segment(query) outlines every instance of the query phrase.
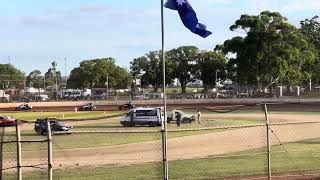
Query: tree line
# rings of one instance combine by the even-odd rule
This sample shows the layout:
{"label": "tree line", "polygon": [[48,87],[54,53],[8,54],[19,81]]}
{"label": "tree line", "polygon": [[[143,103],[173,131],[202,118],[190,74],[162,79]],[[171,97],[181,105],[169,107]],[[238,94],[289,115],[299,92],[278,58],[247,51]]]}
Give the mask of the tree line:
{"label": "tree line", "polygon": [[0,80],[0,89],[5,89],[17,88],[22,85],[28,87],[41,88],[50,86],[54,86],[56,84],[61,85],[62,81],[62,79],[61,72],[57,70],[57,66],[56,62],[52,62],[52,67],[48,69],[46,73],[43,76],[40,70],[33,70],[30,74],[26,76],[26,74],[22,71],[17,68],[12,64],[0,64],[0,73],[1,71]]}
{"label": "tree line", "polygon": [[[296,27],[288,22],[287,18],[276,12],[263,11],[258,15],[243,15],[230,26],[230,30],[236,32],[243,31],[243,36],[234,37],[215,47],[210,51],[206,50],[202,50],[194,46],[182,46],[165,52],[166,58],[166,80],[167,85],[172,84],[176,78],[181,85],[182,93],[185,93],[187,84],[196,80],[202,80],[204,89],[210,89],[215,87],[218,78],[224,80],[229,79],[240,85],[250,85],[260,89],[272,88],[278,85],[289,86],[302,85],[306,86],[311,82],[314,84],[320,84],[320,24],[318,15],[300,22],[300,27]],[[152,86],[155,91],[162,87],[162,62],[161,51],[151,51],[142,56],[135,58],[131,61],[129,70],[116,65],[116,59],[111,57],[99,59],[87,60],[81,61],[79,67],[74,68],[71,72],[67,82],[67,88],[80,88],[107,87],[111,89],[121,89],[136,85],[136,79],[140,80],[141,86],[146,87]],[[56,65],[52,64],[52,67],[43,76],[39,70],[32,71],[27,78],[27,85],[31,84],[38,87],[54,85],[56,80],[59,85],[62,81],[61,73],[57,70]],[[25,74],[11,65],[0,65],[0,69],[3,74],[12,74],[10,83],[8,83],[8,77],[0,76],[0,83],[5,87],[14,86],[16,81],[13,78],[19,79]],[[42,79],[46,79],[46,85]]]}
{"label": "tree line", "polygon": [[[290,86],[303,85],[307,85],[311,82],[319,85],[320,75],[320,26],[319,17],[315,16],[310,19],[305,19],[300,22],[301,27],[298,28],[288,22],[286,17],[277,12],[264,11],[257,15],[243,15],[230,26],[230,31],[243,31],[245,36],[237,36],[227,40],[222,44],[215,47],[213,51],[204,51],[192,46],[183,46],[166,52],[166,66],[167,70],[166,75],[168,85],[176,78],[181,82],[182,93],[186,93],[186,85],[196,79],[202,80],[205,89],[215,88],[217,76],[223,80],[229,79],[237,83],[241,86],[246,85],[254,86],[258,89],[263,89],[272,88],[277,85]],[[152,51],[143,56],[135,59],[131,63],[131,73],[133,77],[142,79],[142,85],[147,86],[151,84],[156,90],[161,86],[162,78],[161,73],[161,59],[159,51]]]}

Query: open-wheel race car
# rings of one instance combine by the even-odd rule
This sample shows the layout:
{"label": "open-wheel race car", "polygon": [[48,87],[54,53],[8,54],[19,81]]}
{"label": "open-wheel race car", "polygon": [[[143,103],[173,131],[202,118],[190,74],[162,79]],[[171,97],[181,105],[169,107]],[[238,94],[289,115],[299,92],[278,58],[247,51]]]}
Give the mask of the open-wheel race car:
{"label": "open-wheel race car", "polygon": [[124,104],[120,106],[119,105],[119,110],[130,110],[135,108],[135,105],[131,104],[133,103],[131,102]]}
{"label": "open-wheel race car", "polygon": [[81,111],[94,111],[96,109],[96,105],[95,107],[92,103],[89,103],[87,104],[79,107],[80,112]]}
{"label": "open-wheel race car", "polygon": [[27,104],[23,104],[17,107],[16,108],[17,111],[31,111],[32,110],[32,106],[31,106]]}

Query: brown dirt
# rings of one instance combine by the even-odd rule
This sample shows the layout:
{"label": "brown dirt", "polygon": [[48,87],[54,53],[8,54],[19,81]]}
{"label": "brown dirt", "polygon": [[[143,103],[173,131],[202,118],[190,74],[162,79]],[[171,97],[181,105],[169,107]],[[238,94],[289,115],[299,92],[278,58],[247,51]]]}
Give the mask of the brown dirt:
{"label": "brown dirt", "polygon": [[[174,138],[168,139],[168,152],[169,160],[194,159],[203,158],[215,155],[222,155],[230,153],[265,147],[266,143],[265,127],[250,127],[206,134],[205,134]],[[125,165],[152,162],[156,162],[161,160],[161,142],[160,141],[154,141],[128,144],[105,147],[85,148],[80,149],[62,150],[54,151],[54,166],[57,167],[61,165],[66,166],[81,165],[79,166],[96,165],[116,164]],[[319,129],[320,127],[320,123],[318,124],[288,125],[275,126],[271,127],[274,132],[280,139],[282,143],[298,141],[320,137]],[[311,115],[288,115],[282,114],[276,115],[274,114],[272,118],[279,120],[292,121],[318,120],[320,122],[319,116]],[[28,164],[37,164],[38,160],[38,156],[37,152],[24,152],[24,162],[28,162]],[[253,114],[235,114],[233,115],[227,114],[217,116],[213,114],[211,118],[218,118],[246,117],[252,118],[261,117],[261,115]],[[272,136],[272,144],[276,144],[278,143],[274,136]]]}
{"label": "brown dirt", "polygon": [[[302,122],[319,121],[320,123],[320,113],[319,115],[307,114],[294,114],[287,113],[283,114],[269,114],[269,120],[271,123],[282,122]],[[213,114],[215,115],[209,114],[202,114],[203,119],[208,119],[212,120],[217,119],[222,119],[239,120],[237,119],[246,120],[258,120],[265,121],[265,115],[262,113],[258,114],[252,113],[240,113],[234,114],[230,113],[232,114]]]}

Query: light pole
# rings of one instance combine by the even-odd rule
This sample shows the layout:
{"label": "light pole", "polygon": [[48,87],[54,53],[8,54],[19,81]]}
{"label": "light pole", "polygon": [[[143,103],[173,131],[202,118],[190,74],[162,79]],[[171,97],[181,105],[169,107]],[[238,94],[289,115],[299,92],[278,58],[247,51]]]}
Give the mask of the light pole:
{"label": "light pole", "polygon": [[65,58],[64,57],[65,65],[65,85],[67,88],[67,61],[66,63],[67,59]]}
{"label": "light pole", "polygon": [[58,94],[58,89],[57,74],[56,70],[57,64],[55,60],[53,63],[52,61],[53,73],[53,74],[55,78],[55,91],[56,91],[55,95],[55,99],[57,100]]}
{"label": "light pole", "polygon": [[43,77],[43,82],[44,94],[46,94],[46,84],[45,73]]}
{"label": "light pole", "polygon": [[109,74],[107,74],[107,87],[106,98],[108,101],[109,91]]}
{"label": "light pole", "polygon": [[218,86],[218,72],[221,72],[217,69],[215,72],[215,77],[216,89]]}

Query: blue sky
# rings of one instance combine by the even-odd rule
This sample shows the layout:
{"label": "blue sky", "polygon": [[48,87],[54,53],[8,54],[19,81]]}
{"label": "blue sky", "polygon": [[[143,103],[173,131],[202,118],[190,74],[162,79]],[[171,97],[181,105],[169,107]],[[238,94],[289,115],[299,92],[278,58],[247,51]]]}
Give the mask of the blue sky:
{"label": "blue sky", "polygon": [[[32,0],[0,0],[0,63],[7,63],[10,55],[11,62],[27,74],[36,68],[44,72],[49,68],[52,61],[56,60],[60,69],[64,74],[64,58],[67,57],[67,71],[70,72],[73,68],[78,66],[81,60],[105,57],[113,57],[117,59],[117,64],[123,67],[129,68],[129,63],[133,58],[141,56],[151,50],[159,50],[161,46],[160,37],[160,0]],[[243,14],[257,14],[264,10],[277,11],[287,17],[290,22],[298,26],[300,20],[312,17],[320,12],[320,0],[208,0],[189,0],[198,15],[199,21],[207,25],[208,29],[214,34],[205,39],[191,33],[182,24],[176,12],[165,8],[165,20],[166,46],[167,50],[183,45],[195,45],[202,49],[212,50],[216,44],[221,44],[227,39],[239,35],[243,35],[243,32],[230,32],[229,27]]]}

